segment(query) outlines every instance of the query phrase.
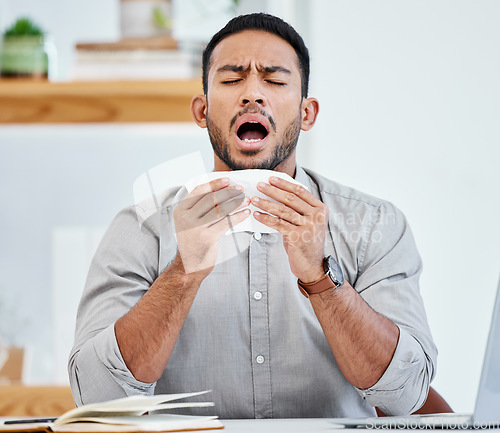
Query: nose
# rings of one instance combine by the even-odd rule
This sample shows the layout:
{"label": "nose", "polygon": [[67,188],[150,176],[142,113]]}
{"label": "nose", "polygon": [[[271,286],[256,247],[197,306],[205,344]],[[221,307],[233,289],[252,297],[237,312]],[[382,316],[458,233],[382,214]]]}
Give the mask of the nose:
{"label": "nose", "polygon": [[258,78],[254,76],[250,76],[246,78],[246,82],[241,97],[241,105],[244,106],[251,104],[258,104],[262,106],[266,106],[266,99],[262,91],[260,83]]}

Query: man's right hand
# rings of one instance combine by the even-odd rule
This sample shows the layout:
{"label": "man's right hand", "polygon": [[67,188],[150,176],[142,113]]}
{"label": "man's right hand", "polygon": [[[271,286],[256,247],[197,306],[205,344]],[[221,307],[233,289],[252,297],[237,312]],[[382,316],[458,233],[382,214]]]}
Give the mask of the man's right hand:
{"label": "man's right hand", "polygon": [[229,187],[230,182],[229,178],[221,178],[195,187],[191,192],[174,210],[175,227],[179,251],[185,272],[190,273],[203,271],[207,275],[211,272],[216,263],[218,250],[218,242],[222,235],[233,226],[237,225],[250,215],[250,211],[246,209],[231,213],[249,204],[249,199],[245,197],[241,187]]}

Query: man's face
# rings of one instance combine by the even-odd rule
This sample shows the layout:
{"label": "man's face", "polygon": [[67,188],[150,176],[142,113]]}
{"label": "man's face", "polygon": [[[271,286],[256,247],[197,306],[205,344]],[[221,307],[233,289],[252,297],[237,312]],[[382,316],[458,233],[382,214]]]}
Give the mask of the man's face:
{"label": "man's face", "polygon": [[303,127],[304,103],[301,93],[301,80],[298,58],[294,50],[286,41],[275,35],[263,31],[247,30],[230,36],[222,40],[213,51],[209,70],[205,112],[208,131],[215,155],[215,170],[234,170],[252,168],[274,169],[285,172],[293,176],[295,169],[295,149],[300,131]]}

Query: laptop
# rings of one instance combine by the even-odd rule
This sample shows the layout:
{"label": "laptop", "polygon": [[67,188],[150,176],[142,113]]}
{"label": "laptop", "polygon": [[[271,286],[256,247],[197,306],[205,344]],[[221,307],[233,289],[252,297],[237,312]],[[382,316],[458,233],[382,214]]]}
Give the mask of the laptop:
{"label": "laptop", "polygon": [[463,415],[454,413],[421,415],[357,418],[339,418],[332,420],[334,424],[348,428],[359,427],[381,429],[423,429],[428,428],[459,429],[500,428],[500,282],[499,280],[494,308],[478,391],[474,413],[470,415]]}

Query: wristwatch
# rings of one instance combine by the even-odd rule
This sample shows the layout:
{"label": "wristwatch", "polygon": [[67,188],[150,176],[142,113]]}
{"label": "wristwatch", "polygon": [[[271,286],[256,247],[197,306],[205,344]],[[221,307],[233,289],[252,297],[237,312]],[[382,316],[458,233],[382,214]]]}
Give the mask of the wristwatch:
{"label": "wristwatch", "polygon": [[330,289],[335,289],[344,283],[344,276],[341,268],[338,262],[330,255],[323,259],[323,266],[325,273],[324,277],[316,281],[309,283],[304,283],[299,279],[297,280],[298,286],[302,294],[307,298],[311,295],[318,294]]}

